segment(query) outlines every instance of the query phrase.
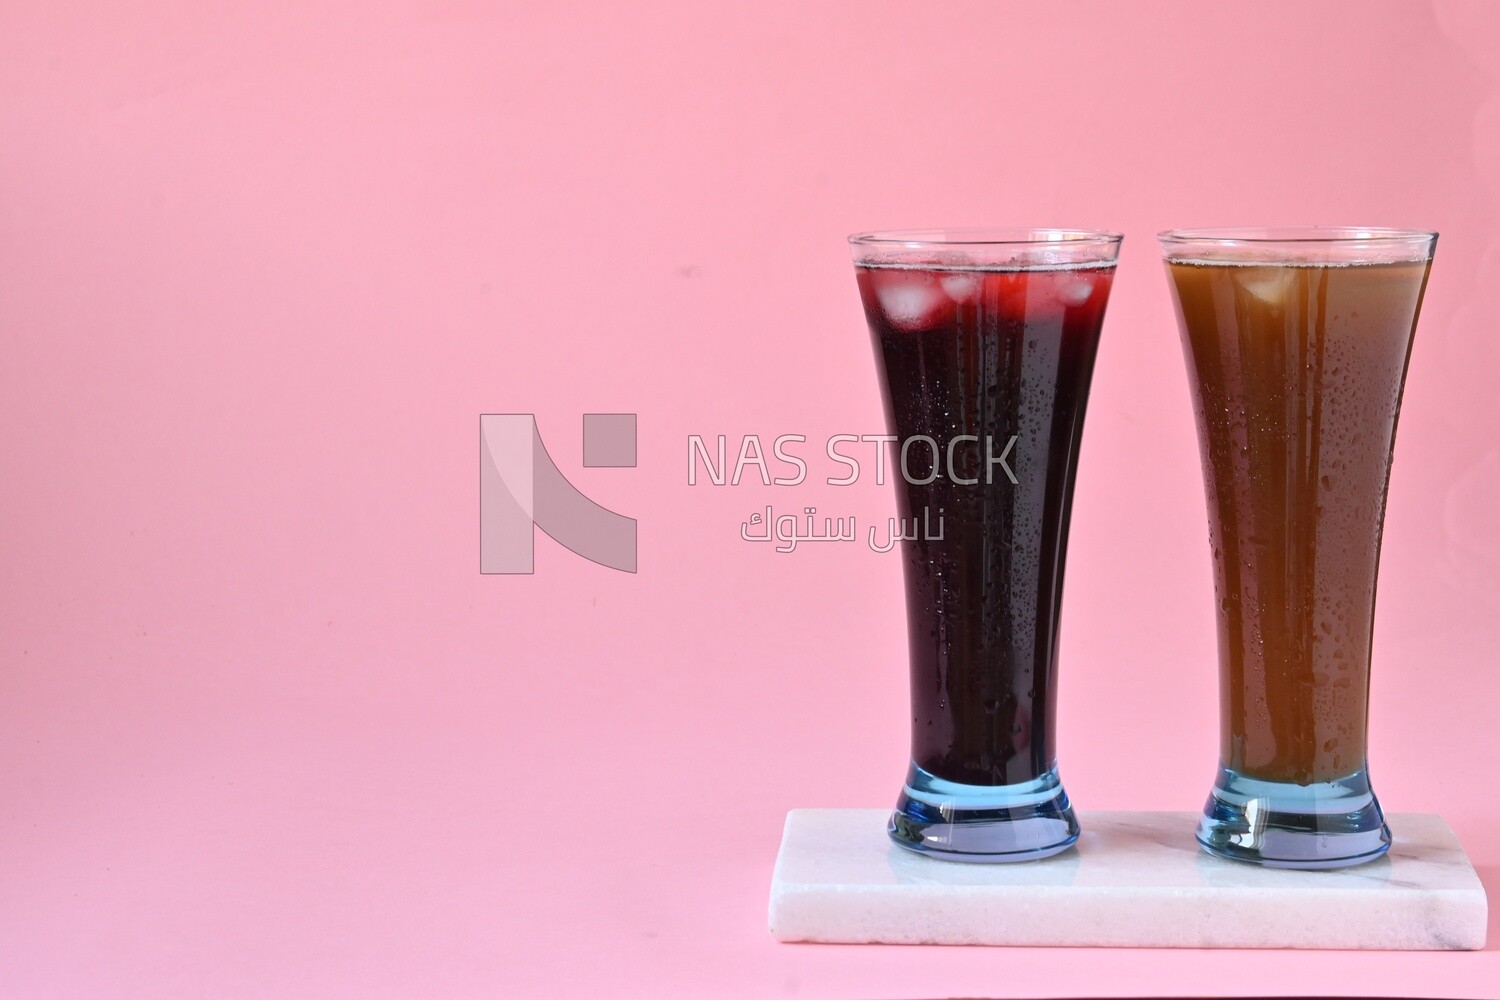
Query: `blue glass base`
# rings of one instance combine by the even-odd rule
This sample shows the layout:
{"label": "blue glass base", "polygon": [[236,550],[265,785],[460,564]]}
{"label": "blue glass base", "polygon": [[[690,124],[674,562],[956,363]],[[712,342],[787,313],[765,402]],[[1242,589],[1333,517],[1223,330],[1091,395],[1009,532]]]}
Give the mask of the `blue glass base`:
{"label": "blue glass base", "polygon": [[1364,769],[1337,781],[1305,785],[1251,779],[1222,766],[1197,831],[1197,841],[1206,851],[1217,856],[1272,867],[1298,869],[1327,869],[1357,865],[1380,858],[1390,848],[1390,834]]}
{"label": "blue glass base", "polygon": [[986,863],[1028,861],[1044,858],[1067,850],[1079,837],[1079,826],[1055,767],[1035,780],[1019,784],[996,786],[975,786],[943,780],[914,765],[887,828],[890,838],[902,848],[945,860]]}

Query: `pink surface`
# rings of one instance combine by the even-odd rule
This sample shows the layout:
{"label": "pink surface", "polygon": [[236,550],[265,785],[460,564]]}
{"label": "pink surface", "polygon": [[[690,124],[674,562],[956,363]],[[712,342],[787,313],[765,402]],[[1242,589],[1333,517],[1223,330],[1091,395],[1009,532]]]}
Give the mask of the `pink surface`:
{"label": "pink surface", "polygon": [[[1413,361],[1389,506],[1375,656],[1372,771],[1388,809],[1445,813],[1496,894],[1500,887],[1500,805],[1496,801],[1500,532],[1495,316],[1500,310],[1500,6],[1473,4],[830,5],[138,4],[129,9],[13,1],[0,10],[0,580],[0,993],[8,997],[907,996],[1379,992],[1500,997],[1500,927],[1481,954],[1268,954],[777,946],[764,929],[769,871],[787,808],[891,803],[905,758],[904,623],[896,558],[841,544],[780,553],[739,540],[739,523],[767,503],[882,519],[895,508],[888,482],[796,488],[687,486],[687,435],[879,433],[874,366],[842,237],[860,227],[978,223],[1104,226],[1128,233],[1098,366],[1076,502],[1062,645],[1061,764],[1083,808],[1197,808],[1215,764],[1213,611],[1200,479],[1178,339],[1152,233],[1169,225],[1326,222],[1436,227],[1443,233]],[[604,570],[540,538],[533,577],[478,575],[477,414],[533,411],[559,466],[601,503],[640,519],[639,574]],[[639,413],[639,468],[582,469],[578,432],[583,411]]]}

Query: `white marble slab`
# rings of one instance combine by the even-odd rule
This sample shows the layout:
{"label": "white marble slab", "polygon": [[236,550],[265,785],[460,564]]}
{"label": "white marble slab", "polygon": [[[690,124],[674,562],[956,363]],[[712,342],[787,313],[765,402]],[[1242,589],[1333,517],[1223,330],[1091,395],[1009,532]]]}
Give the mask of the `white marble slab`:
{"label": "white marble slab", "polygon": [[789,813],[772,883],[769,926],[777,940],[795,942],[1207,948],[1478,949],[1486,944],[1487,904],[1483,886],[1449,826],[1436,814],[1388,815],[1394,843],[1386,858],[1350,869],[1308,872],[1267,869],[1210,857],[1194,844],[1195,813],[1099,812],[1078,814],[1084,831],[1076,848],[1049,860],[1007,865],[982,865],[937,861],[897,848],[885,836],[888,811],[876,809],[800,809]]}

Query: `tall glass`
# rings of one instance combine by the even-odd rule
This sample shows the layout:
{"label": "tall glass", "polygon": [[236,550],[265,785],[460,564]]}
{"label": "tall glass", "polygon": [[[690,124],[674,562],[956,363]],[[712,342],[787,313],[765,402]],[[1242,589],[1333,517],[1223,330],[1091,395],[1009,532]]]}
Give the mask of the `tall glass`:
{"label": "tall glass", "polygon": [[1196,837],[1213,854],[1275,867],[1330,868],[1367,862],[1385,853],[1391,840],[1366,770],[1367,701],[1378,560],[1393,444],[1410,348],[1436,240],[1435,232],[1309,228],[1172,231],[1159,235],[1175,297],[1200,440],[1218,609],[1221,706],[1220,768]]}
{"label": "tall glass", "polygon": [[897,845],[964,862],[1031,860],[1060,852],[1077,840],[1078,825],[1058,775],[1055,741],[1056,655],[1066,539],[1085,404],[1121,237],[1113,233],[1034,229],[991,229],[867,233],[849,238],[883,387],[900,515],[911,669],[912,759],[888,832]]}

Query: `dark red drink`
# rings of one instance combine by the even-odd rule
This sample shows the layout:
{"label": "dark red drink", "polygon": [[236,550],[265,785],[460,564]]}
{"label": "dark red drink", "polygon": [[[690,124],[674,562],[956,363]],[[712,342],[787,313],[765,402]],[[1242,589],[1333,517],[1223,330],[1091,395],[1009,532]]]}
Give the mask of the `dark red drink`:
{"label": "dark red drink", "polygon": [[[923,436],[939,443],[937,450],[920,441],[907,447],[906,474],[897,481],[900,516],[936,525],[942,511],[942,539],[904,542],[913,704],[913,760],[938,778],[974,785],[1016,784],[1037,778],[1055,764],[1053,679],[1067,530],[1082,421],[1113,268],[984,272],[859,267],[858,281],[880,358],[890,430],[903,442]],[[954,469],[948,470],[948,445],[966,435],[953,450]],[[899,442],[893,467],[901,469]]]}
{"label": "dark red drink", "polygon": [[[897,841],[917,835],[899,828],[904,820],[920,828],[961,806],[964,794],[1020,785],[1039,795],[1055,782],[1055,671],[1065,551],[1076,465],[1093,365],[1113,272],[1113,253],[1108,260],[1020,268],[857,262],[857,278],[877,353],[893,447],[899,514],[919,537],[903,541],[910,651],[913,771],[895,821]],[[952,855],[966,853],[949,838],[917,848]]]}

